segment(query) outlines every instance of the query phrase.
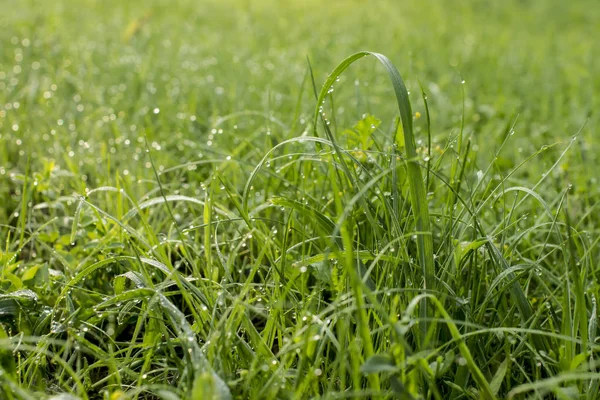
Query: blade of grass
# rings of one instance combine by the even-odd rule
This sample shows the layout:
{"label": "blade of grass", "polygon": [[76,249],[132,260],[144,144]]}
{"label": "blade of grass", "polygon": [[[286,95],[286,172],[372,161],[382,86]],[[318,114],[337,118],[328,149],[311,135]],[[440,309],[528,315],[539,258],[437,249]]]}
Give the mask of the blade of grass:
{"label": "blade of grass", "polygon": [[[410,190],[410,196],[417,234],[417,244],[418,258],[423,278],[423,290],[435,290],[435,271],[433,251],[433,245],[426,192],[416,151],[412,120],[412,111],[407,89],[397,69],[386,56],[378,53],[363,51],[354,54],[342,61],[329,76],[323,85],[317,99],[317,105],[314,117],[314,129],[316,133],[319,118],[322,107],[330,89],[342,72],[355,62],[367,56],[373,56],[384,66],[392,83],[397,102],[404,133],[404,146],[406,150],[407,168]],[[422,324],[423,334],[422,340],[426,339],[427,325]],[[426,299],[422,308],[422,315],[426,317]]]}

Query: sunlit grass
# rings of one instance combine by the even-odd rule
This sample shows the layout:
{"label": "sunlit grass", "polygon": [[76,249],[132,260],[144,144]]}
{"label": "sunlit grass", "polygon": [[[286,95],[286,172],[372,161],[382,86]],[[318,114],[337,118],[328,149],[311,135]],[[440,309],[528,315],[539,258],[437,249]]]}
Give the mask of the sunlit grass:
{"label": "sunlit grass", "polygon": [[600,386],[597,357],[598,243],[597,130],[599,98],[597,22],[600,10],[591,2],[465,2],[451,6],[441,1],[372,4],[354,1],[326,5],[319,2],[232,1],[198,3],[60,1],[11,4],[0,19],[0,399],[189,399],[401,398],[406,399],[595,398]]}

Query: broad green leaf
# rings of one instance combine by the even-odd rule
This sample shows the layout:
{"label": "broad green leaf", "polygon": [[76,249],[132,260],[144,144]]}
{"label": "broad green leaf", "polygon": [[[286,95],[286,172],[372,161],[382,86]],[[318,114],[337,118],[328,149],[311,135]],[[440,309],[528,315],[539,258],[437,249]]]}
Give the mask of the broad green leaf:
{"label": "broad green leaf", "polygon": [[23,274],[21,278],[21,279],[23,282],[31,280],[35,278],[37,273],[40,266],[38,265],[34,265],[26,270]]}
{"label": "broad green leaf", "polygon": [[190,400],[202,399],[225,400],[230,400],[232,397],[229,389],[223,380],[213,372],[206,371],[199,373],[194,382]]}
{"label": "broad green leaf", "polygon": [[394,363],[392,357],[386,354],[377,354],[367,359],[365,363],[360,367],[360,371],[364,374],[369,374],[387,372],[398,372],[398,367]]}
{"label": "broad green leaf", "polygon": [[156,391],[156,394],[160,399],[165,400],[181,400],[181,396],[178,395],[172,392],[163,389]]}
{"label": "broad green leaf", "polygon": [[[1,370],[8,374],[13,378],[17,377],[16,376],[16,369],[15,358],[12,352],[8,349],[0,348],[0,366]],[[0,324],[0,339],[5,339],[9,338],[9,337],[3,327]]]}
{"label": "broad green leaf", "polygon": [[360,121],[358,121],[352,129],[346,130],[342,133],[348,136],[348,143],[351,148],[357,147],[363,150],[369,150],[372,146],[374,142],[372,135],[382,122],[375,117],[367,113]]}
{"label": "broad green leaf", "polygon": [[508,368],[509,358],[507,357],[499,366],[490,383],[491,391],[496,395],[498,394],[499,390],[504,379]]}

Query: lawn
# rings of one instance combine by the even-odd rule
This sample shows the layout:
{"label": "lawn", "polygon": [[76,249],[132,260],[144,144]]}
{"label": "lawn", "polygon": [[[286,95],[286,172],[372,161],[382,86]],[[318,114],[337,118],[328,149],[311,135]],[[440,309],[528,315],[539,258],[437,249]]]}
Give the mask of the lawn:
{"label": "lawn", "polygon": [[600,7],[596,0],[418,1],[215,0],[195,1],[0,0],[0,399],[108,400],[175,399],[595,399],[600,397],[600,351],[597,300],[600,295],[600,191],[598,187],[600,106]]}

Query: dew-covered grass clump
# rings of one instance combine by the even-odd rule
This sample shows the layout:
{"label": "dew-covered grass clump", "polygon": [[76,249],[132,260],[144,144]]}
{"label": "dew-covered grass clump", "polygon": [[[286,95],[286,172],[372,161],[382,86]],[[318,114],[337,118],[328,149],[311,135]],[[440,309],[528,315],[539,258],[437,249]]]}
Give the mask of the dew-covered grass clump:
{"label": "dew-covered grass clump", "polygon": [[0,1],[0,223],[0,399],[111,400],[182,399],[596,399],[600,390],[600,349],[598,324],[600,209],[598,129],[600,125],[600,8],[595,0],[408,2],[232,0],[182,1]]}

